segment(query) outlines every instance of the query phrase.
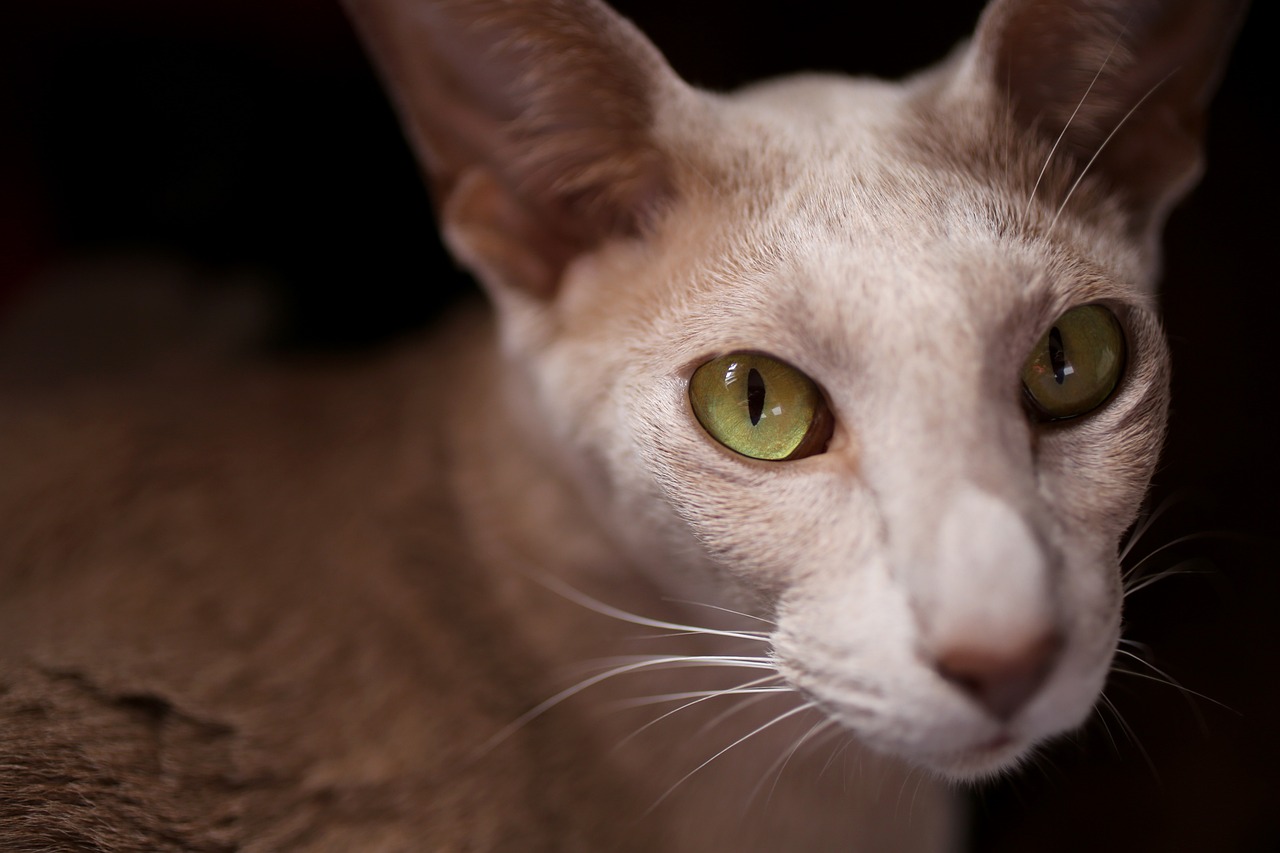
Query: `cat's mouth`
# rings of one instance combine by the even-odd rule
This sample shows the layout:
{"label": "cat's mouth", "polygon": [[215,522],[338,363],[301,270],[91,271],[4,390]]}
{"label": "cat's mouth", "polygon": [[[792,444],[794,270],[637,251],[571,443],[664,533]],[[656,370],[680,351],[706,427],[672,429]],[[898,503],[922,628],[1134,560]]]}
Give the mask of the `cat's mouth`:
{"label": "cat's mouth", "polygon": [[982,731],[973,731],[971,741],[926,744],[914,738],[901,739],[880,731],[868,730],[868,719],[846,713],[837,705],[834,709],[830,703],[817,701],[817,705],[848,728],[872,749],[957,782],[971,782],[993,777],[1010,769],[1025,758],[1036,739],[1019,733],[1015,727],[986,728]]}
{"label": "cat's mouth", "polygon": [[1013,745],[1014,740],[1009,734],[1000,734],[977,748],[981,751],[991,752],[1001,750]]}

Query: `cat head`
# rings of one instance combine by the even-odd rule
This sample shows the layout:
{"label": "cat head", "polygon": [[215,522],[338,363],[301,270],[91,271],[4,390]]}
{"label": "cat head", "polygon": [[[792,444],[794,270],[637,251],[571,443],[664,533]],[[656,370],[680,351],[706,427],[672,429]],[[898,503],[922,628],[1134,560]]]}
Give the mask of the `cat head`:
{"label": "cat head", "polygon": [[1158,456],[1167,410],[1168,358],[1154,306],[1158,233],[1169,210],[1198,176],[1204,109],[1244,2],[994,0],[971,41],[940,66],[899,84],[821,75],[786,78],[725,96],[689,88],[632,25],[593,0],[347,0],[386,78],[429,177],[447,244],[483,285],[497,309],[502,345],[532,420],[629,560],[689,596],[746,602],[775,621],[776,665],[792,684],[871,746],[952,777],[971,778],[1011,765],[1038,741],[1082,723],[1098,698],[1118,639],[1122,595],[1116,544],[1135,516]]}

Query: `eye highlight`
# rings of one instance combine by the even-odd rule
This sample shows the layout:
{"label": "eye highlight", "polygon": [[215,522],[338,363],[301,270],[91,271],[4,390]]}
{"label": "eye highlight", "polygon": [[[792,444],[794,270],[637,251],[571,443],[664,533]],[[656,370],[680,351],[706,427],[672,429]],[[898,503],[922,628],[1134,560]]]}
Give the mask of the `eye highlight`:
{"label": "eye highlight", "polygon": [[1022,368],[1022,382],[1028,399],[1038,414],[1045,420],[1061,420],[1080,416],[1097,408],[1110,397],[1120,379],[1126,356],[1124,335],[1118,320],[1110,310],[1100,305],[1084,305],[1072,309],[1063,314],[1044,335],[1029,355]]}
{"label": "eye highlight", "polygon": [[811,379],[792,366],[766,355],[749,352],[735,352],[709,361],[695,370],[689,385],[690,400],[695,417],[710,436],[729,449],[751,458],[770,461],[796,459],[822,452],[831,436],[832,419],[822,393]]}

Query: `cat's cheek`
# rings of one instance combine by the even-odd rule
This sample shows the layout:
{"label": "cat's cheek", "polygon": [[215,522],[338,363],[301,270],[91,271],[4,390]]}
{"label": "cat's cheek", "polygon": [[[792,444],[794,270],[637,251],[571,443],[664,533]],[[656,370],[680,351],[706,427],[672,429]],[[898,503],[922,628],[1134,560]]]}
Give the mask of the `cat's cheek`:
{"label": "cat's cheek", "polygon": [[1065,553],[1077,556],[1068,558],[1057,584],[1056,594],[1060,604],[1066,641],[1061,658],[1041,692],[1028,706],[1021,724],[1027,737],[1040,740],[1077,728],[1086,721],[1097,703],[1110,669],[1120,635],[1122,596],[1119,568],[1113,555],[1114,549],[1109,541],[1077,542],[1068,544]]}

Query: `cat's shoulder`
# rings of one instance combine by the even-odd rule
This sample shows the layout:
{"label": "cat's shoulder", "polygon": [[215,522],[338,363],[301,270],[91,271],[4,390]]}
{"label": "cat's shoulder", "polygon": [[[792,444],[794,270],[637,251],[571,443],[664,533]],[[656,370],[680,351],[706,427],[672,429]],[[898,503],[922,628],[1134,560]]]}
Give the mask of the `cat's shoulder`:
{"label": "cat's shoulder", "polygon": [[[58,843],[126,850],[329,849],[599,849],[615,820],[551,827],[545,818],[568,802],[625,802],[598,755],[583,737],[568,737],[565,722],[531,725],[486,754],[476,748],[540,699],[544,664],[523,645],[490,593],[450,495],[450,458],[441,445],[442,418],[429,412],[474,380],[454,361],[486,327],[464,312],[434,337],[339,361],[296,358],[270,365],[206,364],[1,393],[0,420],[0,763],[0,849],[45,849]],[[535,767],[573,766],[550,781]]]}

